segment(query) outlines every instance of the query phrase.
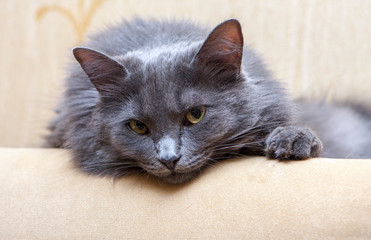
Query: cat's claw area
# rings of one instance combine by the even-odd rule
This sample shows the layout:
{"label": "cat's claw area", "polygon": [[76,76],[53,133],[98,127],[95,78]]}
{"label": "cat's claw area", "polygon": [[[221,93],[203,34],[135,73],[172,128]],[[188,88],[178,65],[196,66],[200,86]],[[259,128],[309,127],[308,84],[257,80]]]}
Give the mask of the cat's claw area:
{"label": "cat's claw area", "polygon": [[284,160],[299,160],[306,159],[312,157],[318,157],[322,150],[322,144],[320,140],[313,131],[306,127],[287,126],[285,127],[279,127],[274,130],[268,137],[266,141],[266,153],[267,157],[275,159]]}

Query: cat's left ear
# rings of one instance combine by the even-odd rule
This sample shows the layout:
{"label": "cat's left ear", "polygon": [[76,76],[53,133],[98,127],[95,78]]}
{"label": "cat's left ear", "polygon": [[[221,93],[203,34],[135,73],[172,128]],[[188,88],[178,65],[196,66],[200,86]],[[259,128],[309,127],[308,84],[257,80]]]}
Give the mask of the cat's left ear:
{"label": "cat's left ear", "polygon": [[100,94],[109,93],[111,90],[116,88],[119,81],[123,78],[127,76],[127,71],[125,67],[116,61],[112,59],[104,54],[87,48],[79,47],[75,47],[73,51],[74,56],[90,79],[93,84]]}
{"label": "cat's left ear", "polygon": [[235,71],[239,73],[241,65],[243,49],[243,37],[240,24],[236,19],[232,19],[224,22],[217,26],[210,34],[195,57],[195,61],[196,63],[206,67],[217,68],[221,68],[221,70],[230,70]]}

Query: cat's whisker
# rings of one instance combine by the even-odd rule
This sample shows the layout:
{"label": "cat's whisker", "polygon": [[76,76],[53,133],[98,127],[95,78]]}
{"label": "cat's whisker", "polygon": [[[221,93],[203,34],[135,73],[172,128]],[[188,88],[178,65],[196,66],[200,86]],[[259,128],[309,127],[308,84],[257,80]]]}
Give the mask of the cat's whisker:
{"label": "cat's whisker", "polygon": [[218,149],[220,147],[240,147],[246,144],[247,145],[257,144],[261,143],[261,140],[251,141],[247,141],[246,140],[242,141],[233,143],[229,143],[217,145],[214,149]]}
{"label": "cat's whisker", "polygon": [[89,168],[132,168],[139,167],[135,164],[122,164],[118,165],[104,164],[94,164],[86,166]]}
{"label": "cat's whisker", "polygon": [[228,141],[233,141],[242,138],[246,137],[247,135],[251,135],[256,133],[262,130],[265,130],[270,127],[276,127],[282,122],[276,121],[278,122],[271,122],[268,124],[259,125],[255,125],[245,130],[244,131],[233,136],[225,139],[226,143]]}
{"label": "cat's whisker", "polygon": [[213,148],[213,151],[219,151],[231,149],[238,150],[245,147],[261,147],[262,143],[260,140],[258,141],[248,142],[244,142],[232,144],[225,144],[219,145]]}

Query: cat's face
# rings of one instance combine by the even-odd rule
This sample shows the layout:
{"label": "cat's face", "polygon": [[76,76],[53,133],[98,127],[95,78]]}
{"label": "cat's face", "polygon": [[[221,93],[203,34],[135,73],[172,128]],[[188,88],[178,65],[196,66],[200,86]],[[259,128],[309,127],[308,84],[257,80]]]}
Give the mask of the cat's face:
{"label": "cat's face", "polygon": [[247,103],[241,90],[244,84],[240,71],[242,52],[242,37],[239,24],[233,20],[220,25],[212,32],[200,49],[201,44],[181,50],[164,50],[152,55],[144,52],[136,52],[112,59],[100,53],[85,49],[75,49],[75,56],[101,95],[101,101],[98,107],[98,118],[112,146],[122,159],[129,159],[147,172],[160,178],[169,183],[182,183],[195,177],[205,165],[218,159],[219,154],[227,152],[229,148],[225,141],[244,131],[241,127],[241,122],[248,128],[247,112],[246,107]]}
{"label": "cat's face", "polygon": [[[139,61],[136,66],[127,67],[127,71],[136,74],[131,74],[124,80],[133,84],[126,95],[126,99],[122,99],[118,96],[111,96],[103,101],[101,107],[105,109],[101,114],[102,120],[108,129],[112,145],[124,156],[134,159],[139,166],[148,172],[169,182],[183,182],[195,176],[206,163],[210,161],[218,147],[222,144],[222,140],[237,133],[240,129],[242,111],[238,108],[243,102],[236,88],[239,83],[222,90],[210,83],[206,83],[207,79],[192,66],[184,66],[181,62],[165,69],[160,69],[152,64],[148,64],[143,68],[144,63]],[[221,75],[228,78],[232,77]]]}

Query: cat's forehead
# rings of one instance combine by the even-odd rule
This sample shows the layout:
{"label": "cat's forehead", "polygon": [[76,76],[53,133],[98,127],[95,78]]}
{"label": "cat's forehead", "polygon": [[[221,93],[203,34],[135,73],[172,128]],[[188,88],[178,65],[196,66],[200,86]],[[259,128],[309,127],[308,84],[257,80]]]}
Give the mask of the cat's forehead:
{"label": "cat's forehead", "polygon": [[129,76],[128,82],[130,81],[133,94],[131,98],[132,105],[136,108],[135,112],[150,118],[159,114],[163,116],[173,115],[180,115],[192,107],[209,104],[210,100],[204,89],[199,89],[192,83],[197,82],[197,77],[194,72],[191,63],[202,42],[192,44],[181,42],[176,44],[171,44],[171,47],[160,47],[149,50],[145,49],[134,51],[125,55],[122,62],[124,66],[128,68]]}
{"label": "cat's forehead", "polygon": [[135,106],[135,113],[146,118],[153,118],[160,119],[179,116],[181,117],[184,112],[194,107],[198,106],[211,105],[213,101],[212,94],[203,90],[192,87],[179,86],[179,81],[173,81],[169,79],[166,84],[160,84],[153,78],[152,81],[148,80],[146,84],[141,86],[141,88],[132,96],[131,101],[132,106]]}
{"label": "cat's forehead", "polygon": [[185,42],[180,42],[165,44],[155,47],[150,47],[144,48],[129,52],[124,57],[131,58],[135,58],[140,59],[144,67],[149,64],[159,64],[159,62],[163,62],[174,63],[174,61],[179,60],[180,57],[184,57],[190,54],[195,53],[196,50],[200,48],[202,41],[189,43],[184,41]]}
{"label": "cat's forehead", "polygon": [[157,79],[150,79],[152,80],[147,80],[147,84],[141,86],[141,89],[138,89],[137,93],[134,97],[135,100],[142,113],[148,115],[154,115],[159,112],[164,114],[167,113],[179,113],[183,111],[187,106],[187,100],[183,97],[188,94],[189,90],[185,89],[181,89],[176,83],[170,79],[167,81],[157,81]]}

